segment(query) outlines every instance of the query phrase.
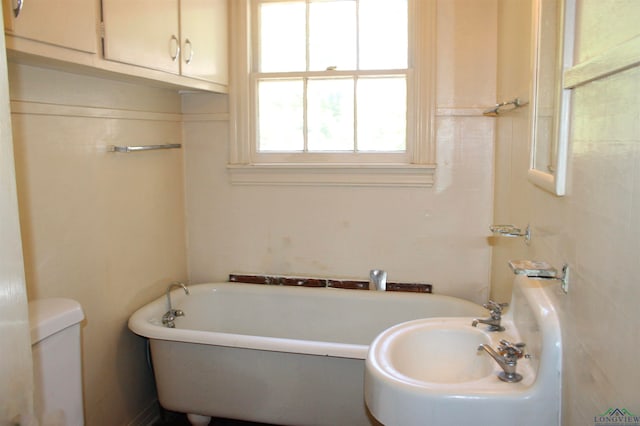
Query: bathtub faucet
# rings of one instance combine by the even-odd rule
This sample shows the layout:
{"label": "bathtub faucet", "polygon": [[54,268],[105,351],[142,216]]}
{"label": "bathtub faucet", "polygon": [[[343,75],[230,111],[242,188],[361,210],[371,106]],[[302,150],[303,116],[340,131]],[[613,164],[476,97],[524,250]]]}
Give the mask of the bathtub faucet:
{"label": "bathtub faucet", "polygon": [[370,271],[369,289],[372,290],[386,291],[387,277],[387,272],[381,270],[375,269]]}
{"label": "bathtub faucet", "polygon": [[175,328],[175,319],[180,316],[184,316],[184,312],[179,309],[173,309],[172,306],[170,294],[171,290],[175,287],[179,287],[183,289],[186,295],[190,295],[188,288],[184,283],[178,282],[171,282],[168,287],[166,293],[168,304],[168,311],[163,315],[162,320],[163,325],[169,328]]}
{"label": "bathtub faucet", "polygon": [[489,325],[488,331],[503,331],[505,330],[503,326],[501,326],[501,321],[502,309],[508,305],[508,303],[498,303],[490,300],[482,306],[490,311],[490,318],[484,319],[474,319],[471,326],[476,327],[480,323]]}
{"label": "bathtub faucet", "polygon": [[483,344],[478,347],[478,351],[484,350],[496,361],[503,370],[504,371],[498,374],[499,379],[506,382],[513,383],[521,381],[523,377],[520,374],[516,373],[517,362],[521,357],[530,358],[530,355],[524,353],[525,343],[520,343],[514,344],[504,340],[500,340],[500,344],[497,351],[496,351],[487,344]]}

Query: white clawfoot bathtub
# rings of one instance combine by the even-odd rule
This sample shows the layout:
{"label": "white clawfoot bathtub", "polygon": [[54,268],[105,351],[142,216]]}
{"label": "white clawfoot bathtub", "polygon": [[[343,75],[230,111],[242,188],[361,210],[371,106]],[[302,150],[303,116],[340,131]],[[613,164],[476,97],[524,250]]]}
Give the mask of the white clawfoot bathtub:
{"label": "white clawfoot bathtub", "polygon": [[352,426],[378,424],[367,412],[363,396],[363,385],[365,361],[369,345],[380,332],[397,323],[420,318],[448,316],[486,317],[487,312],[480,306],[465,300],[441,295],[324,288],[303,288],[282,286],[230,283],[190,285],[188,297],[181,289],[171,292],[173,307],[184,311],[185,316],[176,319],[174,329],[162,325],[161,317],[168,309],[165,295],[138,310],[129,320],[129,328],[137,334],[149,338],[160,403],[166,409],[190,414],[191,423],[208,424],[208,416],[240,419],[282,425],[309,425]]}

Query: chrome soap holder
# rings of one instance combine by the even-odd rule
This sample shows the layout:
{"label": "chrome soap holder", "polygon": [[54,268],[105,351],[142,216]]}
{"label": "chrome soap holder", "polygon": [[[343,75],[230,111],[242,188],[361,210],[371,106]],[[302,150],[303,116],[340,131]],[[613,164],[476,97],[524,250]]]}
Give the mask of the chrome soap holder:
{"label": "chrome soap holder", "polygon": [[494,234],[506,237],[524,237],[526,243],[528,244],[531,239],[531,231],[530,226],[528,223],[524,232],[519,228],[513,225],[491,225],[489,229]]}
{"label": "chrome soap holder", "polygon": [[543,261],[519,260],[512,260],[508,262],[513,272],[517,275],[525,275],[530,278],[539,279],[549,279],[561,281],[561,288],[565,294],[568,293],[569,271],[569,264],[564,264],[560,272],[555,268]]}

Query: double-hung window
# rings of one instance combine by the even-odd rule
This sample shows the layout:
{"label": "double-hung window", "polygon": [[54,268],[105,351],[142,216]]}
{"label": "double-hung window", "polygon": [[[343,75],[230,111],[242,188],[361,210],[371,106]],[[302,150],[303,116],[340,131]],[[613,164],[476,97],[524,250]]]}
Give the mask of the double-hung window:
{"label": "double-hung window", "polygon": [[429,186],[434,169],[432,124],[433,106],[433,50],[434,0],[234,0],[232,4],[233,52],[232,64],[234,81],[231,87],[233,133],[230,167],[236,183],[315,183],[369,185],[408,185]]}

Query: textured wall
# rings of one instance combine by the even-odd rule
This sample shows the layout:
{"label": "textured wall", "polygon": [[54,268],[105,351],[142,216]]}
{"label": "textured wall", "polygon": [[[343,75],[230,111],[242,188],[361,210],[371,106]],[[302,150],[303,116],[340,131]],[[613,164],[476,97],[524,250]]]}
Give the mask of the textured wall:
{"label": "textured wall", "polygon": [[13,64],[10,68],[10,90],[18,191],[28,293],[29,298],[68,297],[79,300],[87,317],[82,327],[83,375],[86,425],[126,425],[153,403],[155,392],[150,372],[146,365],[144,340],[129,332],[126,325],[129,315],[140,306],[160,295],[171,280],[186,278],[182,154],[180,150],[127,154],[107,153],[107,145],[140,145],[181,142],[180,96],[174,92]]}
{"label": "textured wall", "polygon": [[[594,425],[594,417],[612,408],[624,408],[637,415],[640,411],[640,372],[634,367],[640,345],[640,333],[638,329],[637,300],[640,295],[636,267],[640,252],[640,168],[640,131],[638,118],[640,114],[640,69],[636,67],[574,88],[571,124],[568,187],[566,197],[557,197],[534,186],[525,178],[528,159],[526,112],[498,119],[496,154],[496,220],[533,225],[533,238],[530,247],[519,241],[499,241],[494,251],[493,274],[497,298],[508,298],[510,277],[505,263],[507,258],[528,258],[545,260],[559,267],[567,261],[573,268],[569,294],[560,297],[565,356],[563,377],[564,385],[563,413],[565,425]],[[633,1],[578,0],[577,51],[577,64],[608,53],[615,47],[640,33],[636,23],[640,16],[640,3]],[[500,0],[500,32],[498,94],[507,96],[519,82],[528,81],[529,75],[523,71],[515,78],[509,64],[512,57],[528,47],[528,40],[518,37],[523,28],[510,27],[510,23],[527,21],[528,10],[514,6],[514,1]]]}
{"label": "textured wall", "polygon": [[438,2],[437,156],[438,170],[434,188],[276,187],[246,187],[229,185],[226,167],[228,159],[228,131],[226,96],[188,95],[184,96],[187,196],[190,279],[196,282],[223,279],[231,272],[249,272],[366,278],[370,268],[386,269],[394,280],[432,282],[435,292],[459,296],[476,301],[485,301],[488,294],[491,249],[486,238],[492,215],[492,196],[493,120],[481,116],[478,111],[495,103],[496,29],[496,0],[448,0]]}

